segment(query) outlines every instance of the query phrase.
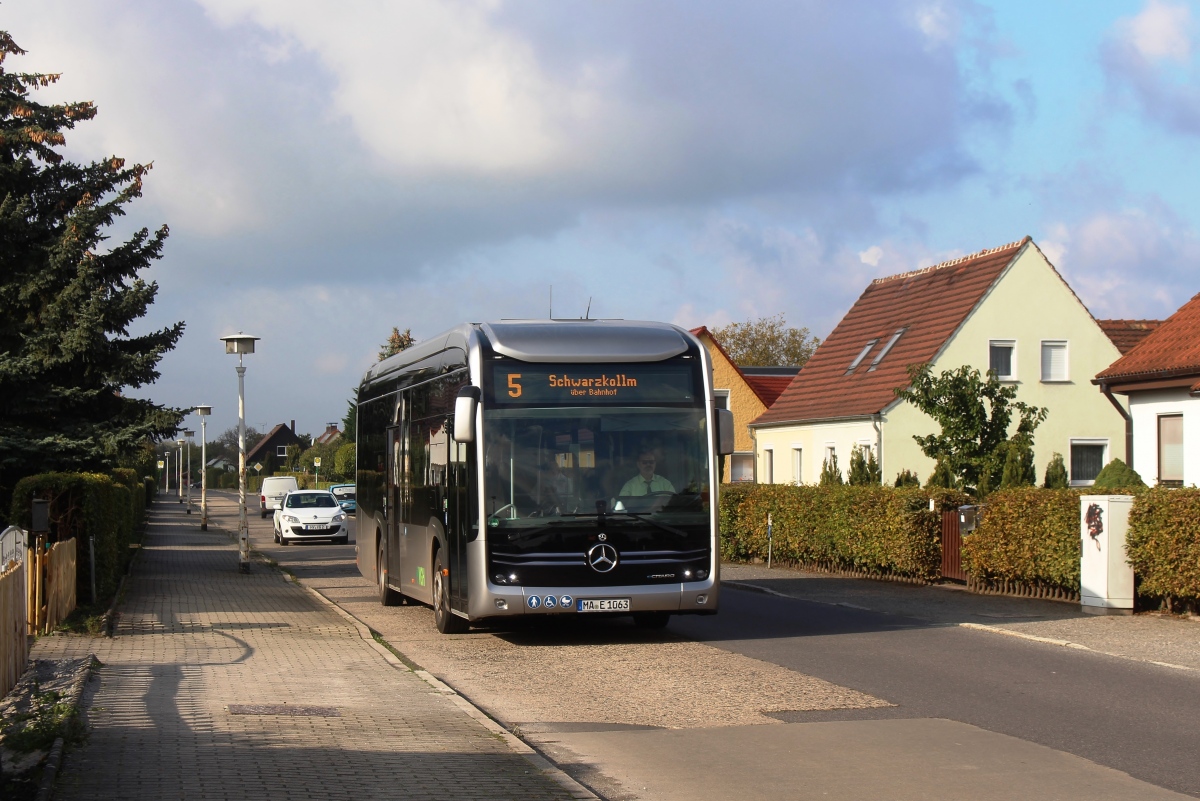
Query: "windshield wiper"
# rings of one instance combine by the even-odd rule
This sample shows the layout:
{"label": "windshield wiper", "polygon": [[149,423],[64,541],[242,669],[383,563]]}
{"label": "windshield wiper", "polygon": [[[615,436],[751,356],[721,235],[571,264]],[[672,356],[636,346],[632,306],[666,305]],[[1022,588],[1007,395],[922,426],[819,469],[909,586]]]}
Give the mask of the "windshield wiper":
{"label": "windshield wiper", "polygon": [[564,517],[585,518],[595,518],[602,527],[608,518],[622,518],[632,519],[647,523],[660,529],[684,538],[690,537],[689,533],[651,518],[648,513],[625,511],[610,511],[598,508],[597,512],[593,513],[578,512],[560,515]]}

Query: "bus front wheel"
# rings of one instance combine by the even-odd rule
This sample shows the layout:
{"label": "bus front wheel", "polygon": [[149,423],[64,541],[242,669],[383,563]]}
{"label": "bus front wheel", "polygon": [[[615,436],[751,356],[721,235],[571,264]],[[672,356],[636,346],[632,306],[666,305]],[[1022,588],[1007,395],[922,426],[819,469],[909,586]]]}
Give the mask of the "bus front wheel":
{"label": "bus front wheel", "polygon": [[470,625],[465,619],[453,614],[450,608],[448,583],[440,549],[434,555],[433,598],[433,603],[435,623],[440,633],[447,634],[465,633]]}

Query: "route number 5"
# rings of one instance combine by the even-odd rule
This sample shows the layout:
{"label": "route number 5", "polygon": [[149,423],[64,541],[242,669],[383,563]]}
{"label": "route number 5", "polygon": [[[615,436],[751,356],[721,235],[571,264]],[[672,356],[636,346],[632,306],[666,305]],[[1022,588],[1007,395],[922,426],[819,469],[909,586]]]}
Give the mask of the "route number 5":
{"label": "route number 5", "polygon": [[513,398],[519,398],[522,394],[522,386],[517,380],[521,378],[521,374],[510,374],[508,376],[508,395]]}

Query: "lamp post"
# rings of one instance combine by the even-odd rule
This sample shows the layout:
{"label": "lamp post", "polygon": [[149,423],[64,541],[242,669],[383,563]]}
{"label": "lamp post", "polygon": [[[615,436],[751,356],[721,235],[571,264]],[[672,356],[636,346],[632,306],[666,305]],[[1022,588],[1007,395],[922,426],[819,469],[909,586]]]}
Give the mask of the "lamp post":
{"label": "lamp post", "polygon": [[184,435],[187,444],[186,449],[186,462],[185,481],[187,486],[186,493],[186,513],[191,515],[191,506],[190,491],[192,483],[191,478],[191,468],[190,449],[191,441],[195,434],[194,430],[185,430]]}
{"label": "lamp post", "polygon": [[184,499],[183,492],[183,452],[185,441],[182,437],[174,442],[178,446],[177,461],[178,502],[182,504]]}
{"label": "lamp post", "polygon": [[164,448],[165,463],[164,478],[164,493],[169,494],[169,480],[171,475],[170,460],[170,453],[169,448]]}
{"label": "lamp post", "polygon": [[255,350],[255,342],[260,338],[240,333],[219,338],[226,343],[226,354],[238,354],[239,362],[237,367],[239,392],[239,505],[240,509],[239,524],[239,572],[248,573],[250,569],[249,558],[248,528],[246,502],[246,481],[245,420],[244,391],[244,378],[245,368],[242,362],[243,354],[252,354]]}
{"label": "lamp post", "polygon": [[201,451],[202,471],[201,494],[201,519],[200,530],[207,530],[207,505],[206,501],[207,479],[206,436],[206,419],[211,413],[211,406],[202,405],[194,408],[196,412],[201,418]]}

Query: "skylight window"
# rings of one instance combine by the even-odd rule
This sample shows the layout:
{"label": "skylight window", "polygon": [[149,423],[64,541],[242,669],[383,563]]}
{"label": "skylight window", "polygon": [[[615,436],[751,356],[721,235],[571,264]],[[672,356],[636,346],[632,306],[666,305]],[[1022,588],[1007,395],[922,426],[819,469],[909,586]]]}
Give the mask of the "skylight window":
{"label": "skylight window", "polygon": [[878,339],[873,339],[868,342],[848,367],[846,375],[853,373],[874,347],[878,343]]}
{"label": "skylight window", "polygon": [[902,335],[906,330],[906,328],[901,328],[894,333],[876,357],[872,361],[868,369],[868,372],[874,371],[881,362],[887,355]]}

